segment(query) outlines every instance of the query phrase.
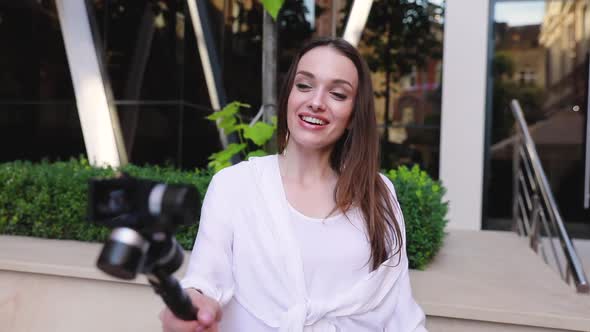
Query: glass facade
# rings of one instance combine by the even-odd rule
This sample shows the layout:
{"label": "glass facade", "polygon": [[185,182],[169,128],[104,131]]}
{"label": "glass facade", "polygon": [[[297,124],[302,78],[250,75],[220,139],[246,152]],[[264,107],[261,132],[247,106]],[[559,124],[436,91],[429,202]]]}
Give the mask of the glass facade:
{"label": "glass facade", "polygon": [[[208,156],[221,148],[216,126],[204,117],[213,113],[187,3],[183,0],[149,1],[97,0],[89,3],[89,17],[106,82],[120,120],[124,141],[130,162],[137,164],[167,164],[186,169],[206,167]],[[4,1],[0,6],[0,37],[8,46],[0,55],[0,114],[4,148],[1,158],[5,161],[19,159],[39,160],[45,158],[53,160],[84,155],[85,150],[58,17],[53,0],[21,4]],[[438,177],[438,152],[440,123],[443,13],[442,1],[418,1],[418,10],[404,3],[393,2],[385,5],[402,16],[385,15],[378,1],[373,7],[360,48],[373,69],[378,117],[383,139],[383,168],[416,164]],[[262,67],[262,6],[258,1],[248,0],[206,0],[206,24],[211,33],[217,53],[225,102],[238,101],[253,105],[243,116],[247,119],[253,117],[261,105]],[[285,2],[278,19],[278,89],[296,51],[312,36],[335,35],[341,32],[352,0],[290,0]],[[374,48],[382,36],[389,36],[390,62],[378,63],[385,49],[377,53]],[[407,47],[409,40],[417,41],[418,48]],[[388,28],[386,35],[379,30],[385,21]],[[16,139],[21,145],[6,144]]]}
{"label": "glass facade", "polygon": [[508,107],[509,102],[513,97],[519,100],[546,174],[560,210],[573,236],[590,233],[590,212],[583,207],[585,125],[587,116],[588,80],[588,56],[590,48],[590,28],[587,23],[590,12],[590,0],[561,0],[557,1],[504,1],[496,3],[493,26],[494,36],[494,49],[492,62],[493,88],[491,99],[489,166],[487,177],[487,205],[484,229],[508,229],[512,224],[512,146],[514,130],[514,119]]}
{"label": "glass facade", "polygon": [[438,178],[439,168],[439,155],[442,83],[442,57],[444,18],[444,1],[383,1],[374,3],[359,47],[373,72],[373,82],[376,95],[375,101],[378,123],[381,129],[382,168],[388,169],[403,165],[411,166],[416,165],[425,170],[434,178]]}
{"label": "glass facade", "polygon": [[84,154],[85,150],[67,60],[56,10],[53,1],[42,0],[35,2],[34,6],[16,1],[0,3],[0,39],[2,43],[0,54],[0,147],[0,162],[18,159],[37,161],[43,158],[56,159],[66,159]]}
{"label": "glass facade", "polygon": [[[135,164],[167,164],[183,168],[205,167],[208,156],[220,148],[215,124],[203,118],[213,111],[211,105],[186,1],[136,1],[105,0],[94,2],[89,14],[94,16],[94,28],[98,33],[103,62],[119,117],[129,161]],[[207,9],[214,34],[217,38],[223,26],[223,16],[215,5],[211,4]]]}

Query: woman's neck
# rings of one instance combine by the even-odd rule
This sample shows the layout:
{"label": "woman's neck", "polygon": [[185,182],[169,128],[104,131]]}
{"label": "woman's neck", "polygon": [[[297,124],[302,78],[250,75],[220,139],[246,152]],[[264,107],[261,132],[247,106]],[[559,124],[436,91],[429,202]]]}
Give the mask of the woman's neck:
{"label": "woman's neck", "polygon": [[303,149],[296,144],[288,144],[283,153],[279,158],[279,162],[282,177],[303,184],[308,184],[329,181],[333,181],[337,176],[331,167],[330,160],[331,150],[319,150]]}

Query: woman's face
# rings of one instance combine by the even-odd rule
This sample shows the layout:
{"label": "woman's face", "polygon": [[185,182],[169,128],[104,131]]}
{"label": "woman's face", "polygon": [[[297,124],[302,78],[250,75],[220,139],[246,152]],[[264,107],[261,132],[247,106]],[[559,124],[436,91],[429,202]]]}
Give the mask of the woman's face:
{"label": "woman's face", "polygon": [[352,61],[329,46],[321,46],[308,51],[299,61],[293,85],[287,102],[287,123],[290,134],[289,140],[305,148],[320,149],[331,148],[343,134],[345,130],[349,125],[356,97],[358,82],[358,74],[355,66]]}

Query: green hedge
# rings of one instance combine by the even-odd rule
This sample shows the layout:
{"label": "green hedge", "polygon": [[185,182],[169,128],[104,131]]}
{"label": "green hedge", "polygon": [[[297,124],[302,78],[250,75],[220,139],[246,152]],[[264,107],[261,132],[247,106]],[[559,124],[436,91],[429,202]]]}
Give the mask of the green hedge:
{"label": "green hedge", "polygon": [[[18,161],[0,164],[0,234],[7,234],[59,239],[69,239],[94,242],[103,242],[109,234],[109,229],[86,222],[87,181],[92,177],[110,177],[116,172],[109,168],[102,169],[91,167],[86,159],[72,160],[66,162],[36,163]],[[407,234],[407,247],[411,268],[423,268],[441,246],[445,222],[446,204],[442,202],[443,188],[439,183],[432,181],[428,175],[417,168],[411,170],[400,168],[385,173],[395,185],[405,217]],[[174,184],[179,183],[194,184],[203,198],[212,175],[209,171],[179,171],[169,167],[128,165],[121,170],[133,176]],[[199,225],[180,228],[176,236],[179,243],[186,249],[191,249]]]}
{"label": "green hedge", "polygon": [[444,228],[447,222],[445,218],[448,208],[448,203],[442,201],[445,190],[441,183],[433,180],[428,174],[415,166],[411,169],[401,165],[397,170],[390,170],[384,174],[394,183],[400,205],[403,211],[406,229],[407,246],[410,268],[423,269],[431,261],[442,245],[444,234]]}
{"label": "green hedge", "polygon": [[[37,164],[19,161],[0,164],[0,234],[6,234],[58,239],[68,239],[93,242],[103,242],[109,234],[109,229],[86,221],[88,179],[92,177],[106,177],[113,176],[115,172],[112,168],[92,168],[85,159],[77,160],[73,159],[69,161],[52,163],[44,162]],[[183,172],[168,167],[150,166],[141,167],[130,165],[121,168],[130,175],[172,184],[181,183],[193,184],[203,197],[212,175],[207,171]],[[184,248],[192,248],[198,224],[178,229],[177,240]]]}

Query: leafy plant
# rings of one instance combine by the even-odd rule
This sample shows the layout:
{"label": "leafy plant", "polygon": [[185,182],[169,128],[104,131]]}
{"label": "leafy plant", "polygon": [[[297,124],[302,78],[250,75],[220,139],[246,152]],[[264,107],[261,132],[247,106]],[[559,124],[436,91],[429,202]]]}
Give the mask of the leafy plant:
{"label": "leafy plant", "polygon": [[283,5],[285,0],[262,0],[262,2],[263,6],[268,13],[274,18],[272,19],[276,19],[277,16],[279,11]]}
{"label": "leafy plant", "polygon": [[403,165],[395,170],[390,170],[384,174],[394,183],[399,202],[404,215],[406,234],[406,245],[410,268],[423,269],[431,261],[442,245],[444,236],[444,228],[447,222],[445,218],[448,208],[448,202],[443,202],[443,197],[445,190],[441,183],[432,179],[427,173],[416,166],[409,169]]}
{"label": "leafy plant", "polygon": [[[250,105],[234,101],[225,106],[223,109],[208,116],[207,119],[217,122],[218,126],[224,131],[224,134],[228,135],[235,132],[239,139],[239,143],[230,143],[224,150],[212,154],[209,158],[210,161],[208,166],[216,172],[226,167],[231,166],[231,160],[234,155],[239,154],[246,158],[254,156],[262,156],[267,155],[263,148],[266,143],[272,138],[276,129],[276,118],[273,118],[272,125],[262,121],[257,121],[251,125],[243,122],[239,114],[240,108],[249,108]],[[256,149],[251,149],[252,145]]]}

